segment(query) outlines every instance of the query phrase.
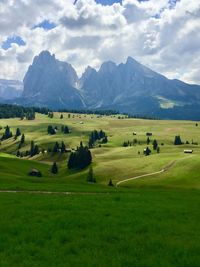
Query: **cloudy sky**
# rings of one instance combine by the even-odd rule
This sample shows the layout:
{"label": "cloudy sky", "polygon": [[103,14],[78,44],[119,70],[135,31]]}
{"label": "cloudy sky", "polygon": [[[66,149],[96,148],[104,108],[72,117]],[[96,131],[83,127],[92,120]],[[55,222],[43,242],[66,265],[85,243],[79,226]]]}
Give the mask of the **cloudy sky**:
{"label": "cloudy sky", "polygon": [[135,59],[170,78],[178,78],[187,82],[200,84],[200,0],[194,0],[89,0],[0,0],[0,78],[22,80],[25,73],[34,56],[44,50],[48,50],[56,55],[58,59],[71,63],[80,75],[88,64],[98,69],[103,61],[112,60],[117,63],[124,62],[129,55]]}

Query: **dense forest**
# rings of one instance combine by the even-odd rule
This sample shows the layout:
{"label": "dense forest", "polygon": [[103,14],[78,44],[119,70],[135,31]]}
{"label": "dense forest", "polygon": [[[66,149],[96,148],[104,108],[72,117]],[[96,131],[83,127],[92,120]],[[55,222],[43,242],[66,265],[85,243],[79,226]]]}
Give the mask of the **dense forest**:
{"label": "dense forest", "polygon": [[24,107],[15,105],[5,104],[0,104],[0,118],[18,118],[16,117],[22,118],[27,117],[27,119],[34,119],[34,113],[37,112],[43,114],[48,114],[49,111],[50,110],[44,107],[40,108],[34,107]]}

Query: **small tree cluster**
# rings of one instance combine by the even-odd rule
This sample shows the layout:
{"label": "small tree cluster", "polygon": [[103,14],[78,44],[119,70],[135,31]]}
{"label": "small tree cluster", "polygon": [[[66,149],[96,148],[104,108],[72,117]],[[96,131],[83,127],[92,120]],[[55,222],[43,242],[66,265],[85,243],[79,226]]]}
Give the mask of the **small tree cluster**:
{"label": "small tree cluster", "polygon": [[57,130],[57,127],[53,127],[52,125],[49,125],[47,129],[48,134],[52,135],[56,134]]}
{"label": "small tree cluster", "polygon": [[28,112],[25,114],[26,119],[29,120],[34,120],[35,118],[35,111],[32,110]]}
{"label": "small tree cluster", "polygon": [[129,141],[124,141],[123,143],[123,147],[127,147],[130,146],[135,145],[139,142],[138,141],[135,137],[135,139],[132,140],[134,141],[131,141],[127,140]]}
{"label": "small tree cluster", "polygon": [[87,146],[83,146],[82,142],[81,142],[79,147],[77,147],[76,151],[71,153],[68,162],[68,168],[71,169],[82,169],[88,166],[92,161],[92,156],[90,151]]}
{"label": "small tree cluster", "polygon": [[58,142],[55,142],[54,147],[53,145],[53,149],[49,149],[49,152],[58,153],[58,152],[65,153],[66,149],[66,147],[63,141],[62,141],[60,145]]}
{"label": "small tree cluster", "polygon": [[108,141],[108,139],[105,132],[101,130],[98,132],[97,130],[93,130],[95,131],[92,131],[89,137],[89,148],[92,148],[95,144],[95,143],[97,140],[101,142],[99,143],[107,143]]}
{"label": "small tree cluster", "polygon": [[5,140],[11,138],[13,135],[11,131],[9,126],[8,125],[5,127],[5,131],[2,137],[1,136],[1,140]]}
{"label": "small tree cluster", "polygon": [[52,112],[48,112],[48,116],[49,118],[53,118],[54,117],[54,113]]}
{"label": "small tree cluster", "polygon": [[39,154],[40,150],[39,152],[39,148],[38,145],[35,145],[34,141],[31,141],[31,145],[29,155],[32,157],[38,154]]}

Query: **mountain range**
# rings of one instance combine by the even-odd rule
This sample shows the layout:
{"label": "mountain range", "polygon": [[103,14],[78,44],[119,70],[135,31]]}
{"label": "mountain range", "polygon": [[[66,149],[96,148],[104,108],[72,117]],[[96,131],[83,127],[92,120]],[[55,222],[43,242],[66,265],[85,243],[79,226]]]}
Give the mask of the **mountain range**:
{"label": "mountain range", "polygon": [[21,81],[11,80],[0,79],[0,98],[3,99],[11,99],[16,98],[21,96],[23,89],[23,83]]}
{"label": "mountain range", "polygon": [[79,78],[74,68],[66,62],[62,62],[57,59],[47,51],[42,51],[39,55],[35,57],[32,64],[28,69],[23,81],[23,92],[21,96],[13,100],[13,103],[26,105],[47,106],[54,109],[111,109],[131,114],[173,119],[187,119],[200,120],[200,86],[188,84],[178,80],[171,80],[160,74],[146,67],[129,56],[127,61],[118,65],[110,61],[103,63],[98,71],[91,67],[87,67],[81,78]]}

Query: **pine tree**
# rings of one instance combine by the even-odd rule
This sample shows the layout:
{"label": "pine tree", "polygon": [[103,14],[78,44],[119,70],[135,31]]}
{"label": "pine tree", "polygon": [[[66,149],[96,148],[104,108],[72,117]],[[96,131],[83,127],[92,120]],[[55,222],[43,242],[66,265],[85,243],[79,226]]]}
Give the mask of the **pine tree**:
{"label": "pine tree", "polygon": [[49,125],[47,129],[48,134],[52,135],[56,134],[56,130],[54,129],[57,129],[52,127],[54,126],[50,125]]}
{"label": "pine tree", "polygon": [[34,155],[34,141],[31,141],[30,154],[31,157],[35,156]]}
{"label": "pine tree", "polygon": [[34,150],[34,155],[40,154],[39,153],[39,149],[38,145],[35,145]]}
{"label": "pine tree", "polygon": [[157,140],[154,140],[153,143],[153,149],[156,150],[158,146]]}
{"label": "pine tree", "polygon": [[68,126],[65,126],[64,129],[63,133],[64,131],[64,134],[69,134],[69,130]]}
{"label": "pine tree", "polygon": [[22,134],[20,142],[18,146],[19,150],[25,142],[25,136],[26,135]]}
{"label": "pine tree", "polygon": [[87,181],[91,183],[96,183],[96,179],[94,178],[93,169],[94,168],[90,167],[88,173]]}
{"label": "pine tree", "polygon": [[112,180],[110,178],[108,185],[109,186],[114,186]]}
{"label": "pine tree", "polygon": [[63,119],[63,114],[61,114],[60,117],[60,119]]}
{"label": "pine tree", "polygon": [[183,144],[181,140],[181,137],[179,136],[175,136],[174,145],[182,145]]}
{"label": "pine tree", "polygon": [[53,148],[53,153],[57,153],[59,150],[59,144],[60,143],[56,142]]}
{"label": "pine tree", "polygon": [[21,135],[21,132],[19,128],[18,129],[17,127],[15,136],[16,138]]}
{"label": "pine tree", "polygon": [[25,135],[23,133],[21,137],[20,143],[23,144],[25,143]]}
{"label": "pine tree", "polygon": [[147,147],[144,152],[145,156],[149,156],[151,154],[151,150]]}
{"label": "pine tree", "polygon": [[56,163],[57,162],[54,162],[51,169],[51,173],[56,174],[58,173],[58,167]]}
{"label": "pine tree", "polygon": [[150,138],[148,137],[147,137],[147,144],[148,146],[150,142]]}
{"label": "pine tree", "polygon": [[66,149],[66,147],[63,141],[62,140],[61,147],[61,153],[64,153]]}

